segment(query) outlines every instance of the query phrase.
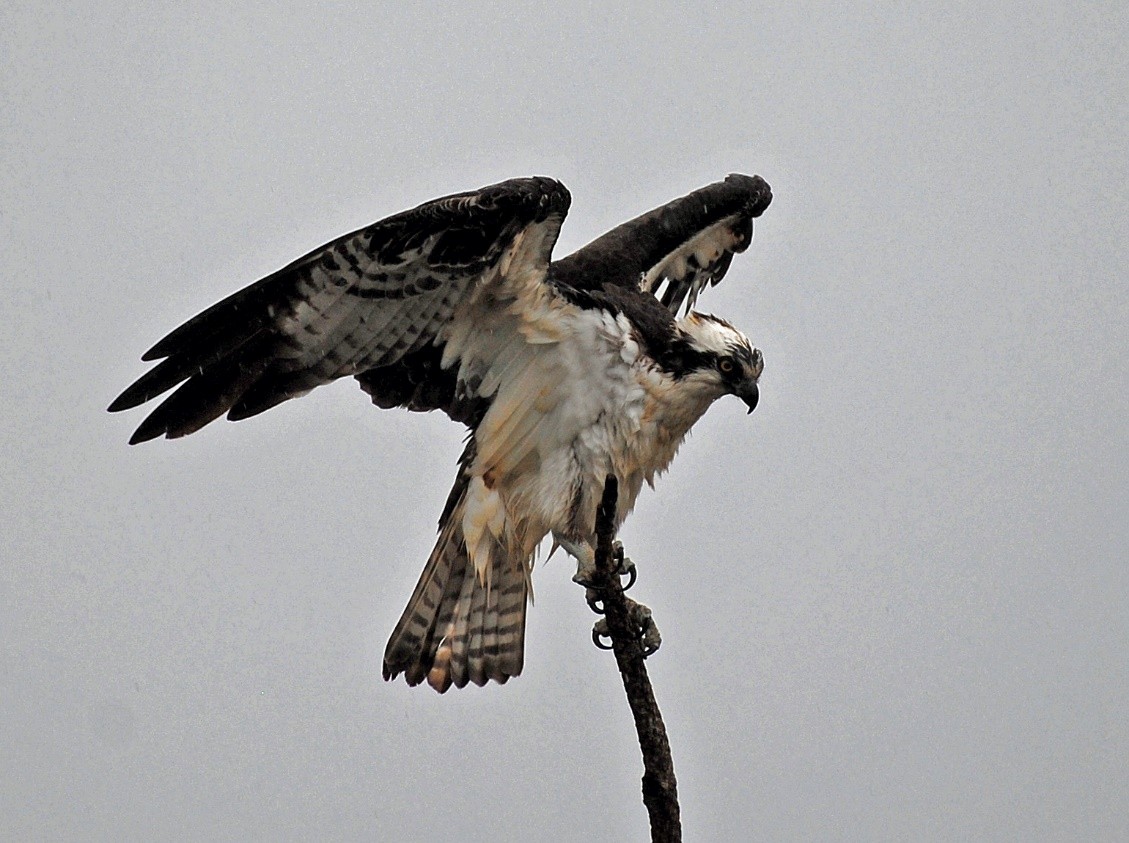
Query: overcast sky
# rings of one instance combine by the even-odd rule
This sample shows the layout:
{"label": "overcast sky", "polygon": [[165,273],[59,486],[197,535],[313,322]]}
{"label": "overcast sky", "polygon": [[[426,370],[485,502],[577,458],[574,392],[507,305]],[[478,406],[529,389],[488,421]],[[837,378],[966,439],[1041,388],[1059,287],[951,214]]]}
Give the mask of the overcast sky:
{"label": "overcast sky", "polygon": [[766,357],[757,413],[728,398],[713,408],[620,534],[641,571],[634,595],[653,607],[665,644],[648,664],[671,736],[687,840],[1129,840],[1129,300],[1129,13],[1124,3],[952,3],[928,6],[592,4],[334,6],[8,2],[0,10],[0,265],[5,290],[0,355],[0,834],[10,839],[645,840],[638,749],[612,657],[590,645],[591,616],[563,558],[537,569],[523,675],[506,685],[438,694],[380,680],[381,653],[431,547],[463,433],[445,418],[376,410],[353,382],[342,382],[238,425],[220,422],[185,440],[125,445],[143,414],[107,415],[104,407],[143,370],[139,355],[183,319],[333,237],[435,196],[535,172],[561,178],[575,197],[556,254],[566,254],[615,224],[733,171],[764,175],[776,195],[749,250],[700,304],[748,332]]}

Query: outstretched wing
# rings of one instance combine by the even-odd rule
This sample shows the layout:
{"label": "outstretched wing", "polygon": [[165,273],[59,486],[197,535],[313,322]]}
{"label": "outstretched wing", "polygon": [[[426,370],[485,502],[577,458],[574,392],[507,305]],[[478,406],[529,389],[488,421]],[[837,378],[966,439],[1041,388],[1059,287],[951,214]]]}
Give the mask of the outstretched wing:
{"label": "outstretched wing", "polygon": [[660,301],[675,314],[685,304],[688,311],[705,285],[716,285],[726,273],[734,255],[744,251],[752,241],[753,219],[761,215],[772,200],[770,187],[761,177],[731,174],[725,180],[704,187],[620,225],[569,256],[553,263],[552,279],[575,289],[595,291],[610,285],[657,294],[664,281],[666,285]]}
{"label": "outstretched wing", "polygon": [[[394,372],[403,359],[439,361],[438,344],[458,307],[479,288],[518,274],[547,273],[551,252],[571,199],[563,185],[547,177],[511,180],[477,190],[436,199],[339,238],[209,308],[169,334],[143,356],[142,360],[164,359],[112,402],[110,412],[136,407],[180,384],[140,425],[130,443],[190,434],[226,412],[230,420],[244,419],[335,379],[372,370]],[[374,401],[396,400],[376,387]]]}

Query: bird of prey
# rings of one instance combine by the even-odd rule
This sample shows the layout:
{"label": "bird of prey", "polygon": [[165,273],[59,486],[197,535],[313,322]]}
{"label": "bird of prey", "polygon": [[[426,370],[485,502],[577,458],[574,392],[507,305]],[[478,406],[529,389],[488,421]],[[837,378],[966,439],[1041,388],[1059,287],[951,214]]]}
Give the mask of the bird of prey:
{"label": "bird of prey", "polygon": [[383,675],[389,680],[403,673],[410,686],[426,681],[437,690],[505,681],[521,672],[533,556],[547,535],[577,559],[579,582],[593,569],[595,511],[609,473],[618,478],[617,528],[633,507],[642,485],[666,468],[691,427],[717,398],[733,393],[754,409],[764,361],[745,335],[723,319],[690,310],[704,286],[717,284],[752,239],[752,222],[771,202],[770,186],[760,177],[734,174],[624,223],[568,257],[551,262],[551,253],[572,198],[562,183],[547,177],[519,178],[424,203],[332,241],[191,318],[143,354],[143,361],[161,360],[110,404],[110,412],[134,408],[176,387],[139,426],[130,443],[190,434],[225,413],[230,420],[242,420],[339,378],[352,375],[378,407],[442,412],[470,429],[458,472],[440,519],[438,540],[384,654]]}

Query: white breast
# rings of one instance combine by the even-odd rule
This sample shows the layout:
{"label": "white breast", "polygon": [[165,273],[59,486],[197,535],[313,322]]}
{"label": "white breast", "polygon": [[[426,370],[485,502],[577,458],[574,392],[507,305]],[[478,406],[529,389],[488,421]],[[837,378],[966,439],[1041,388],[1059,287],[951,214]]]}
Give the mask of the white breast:
{"label": "white breast", "polygon": [[472,465],[463,525],[469,553],[478,570],[484,571],[497,549],[525,561],[548,532],[590,541],[606,475],[614,472],[620,481],[619,522],[630,512],[643,482],[666,467],[690,426],[717,395],[679,410],[682,386],[656,370],[635,341],[628,319],[602,311],[580,309],[548,293],[541,284],[525,288],[532,294],[507,303],[491,302],[474,313],[475,330],[459,337],[460,379],[494,401],[475,432],[477,455]]}

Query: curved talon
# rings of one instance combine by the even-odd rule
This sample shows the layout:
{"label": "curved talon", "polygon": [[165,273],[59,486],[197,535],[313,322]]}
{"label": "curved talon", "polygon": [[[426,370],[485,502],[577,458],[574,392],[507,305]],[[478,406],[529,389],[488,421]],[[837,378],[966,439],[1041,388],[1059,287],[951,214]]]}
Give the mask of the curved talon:
{"label": "curved talon", "polygon": [[[619,577],[628,576],[628,581],[625,585],[621,584],[621,590],[625,592],[631,588],[635,584],[637,576],[637,570],[632,562],[625,571],[621,569],[619,572]],[[630,564],[630,559],[626,561]]]}
{"label": "curved talon", "polygon": [[[606,620],[602,619],[594,624],[592,632],[592,639],[595,646],[602,650],[612,650],[611,636],[607,628]],[[601,638],[607,638],[609,643],[605,645],[602,641]]]}
{"label": "curved talon", "polygon": [[661,635],[654,621],[651,610],[645,605],[630,601],[629,608],[630,619],[636,630],[643,652],[644,659],[654,654],[661,647]]}
{"label": "curved talon", "polygon": [[599,595],[598,591],[591,587],[586,588],[585,598],[589,607],[594,613],[602,615],[605,614],[605,607],[603,599]]}
{"label": "curved talon", "polygon": [[[661,645],[661,637],[650,608],[627,598],[628,620],[640,645],[643,657],[647,658],[657,652]],[[615,648],[606,617],[594,623],[592,634],[592,639],[595,646],[603,650],[611,650]]]}
{"label": "curved talon", "polygon": [[621,585],[621,591],[627,591],[635,584],[637,575],[636,567],[632,560],[625,556],[624,548],[622,542],[617,539],[613,542],[612,549],[612,558],[615,563],[616,572],[621,579],[625,576],[629,578],[626,585]]}

